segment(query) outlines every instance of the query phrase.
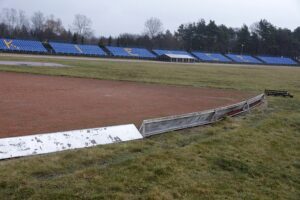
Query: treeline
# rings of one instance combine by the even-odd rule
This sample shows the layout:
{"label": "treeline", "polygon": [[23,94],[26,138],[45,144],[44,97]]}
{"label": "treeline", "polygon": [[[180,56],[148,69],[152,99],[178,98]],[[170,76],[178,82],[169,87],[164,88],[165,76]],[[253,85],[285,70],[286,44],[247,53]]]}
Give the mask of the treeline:
{"label": "treeline", "polygon": [[0,36],[8,38],[35,39],[42,41],[54,41],[96,44],[104,46],[110,45],[128,47],[137,47],[169,49],[175,49],[196,50],[212,52],[248,54],[258,54],[280,56],[287,56],[295,58],[299,58],[300,52],[300,26],[294,30],[279,28],[264,19],[256,23],[249,27],[244,25],[240,28],[234,28],[223,25],[218,25],[213,21],[207,22],[203,19],[198,22],[185,24],[180,25],[177,30],[173,33],[168,30],[163,32],[163,26],[159,19],[153,18],[149,19],[145,24],[145,32],[140,34],[131,34],[129,33],[121,34],[117,37],[95,37],[92,30],[92,21],[85,16],[81,15],[75,15],[73,23],[71,27],[67,28],[63,25],[61,19],[50,16],[45,16],[42,12],[37,12],[29,17],[22,11],[18,11],[14,9],[2,9],[0,19]]}
{"label": "treeline", "polygon": [[32,16],[28,17],[23,10],[8,9],[6,8],[1,10],[0,17],[0,36],[4,38],[9,38],[16,39],[14,38],[25,39],[33,39],[43,41],[56,41],[78,43],[96,43],[100,40],[98,38],[94,37],[92,29],[92,23],[90,19],[83,15],[76,14],[74,17],[73,25],[67,28],[62,24],[62,19],[57,18],[53,15],[47,16],[40,12],[35,12]]}
{"label": "treeline", "polygon": [[253,24],[250,28],[244,24],[241,28],[233,28],[222,25],[218,25],[213,21],[205,22],[205,20],[200,20],[199,22],[180,25],[173,35],[168,29],[166,32],[158,34],[152,38],[147,35],[141,35],[123,34],[116,38],[102,38],[101,44],[105,45],[110,44],[124,46],[134,46],[152,48],[179,49],[183,49],[191,51],[196,50],[211,52],[231,53],[261,55],[287,56],[295,58],[300,56],[300,27],[299,27],[292,31],[288,29],[278,28],[266,20],[262,20]]}

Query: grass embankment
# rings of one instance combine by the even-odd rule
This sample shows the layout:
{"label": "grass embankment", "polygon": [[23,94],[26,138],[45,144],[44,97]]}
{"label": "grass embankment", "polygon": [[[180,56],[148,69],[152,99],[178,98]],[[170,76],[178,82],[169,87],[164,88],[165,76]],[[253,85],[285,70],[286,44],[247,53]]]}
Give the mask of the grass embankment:
{"label": "grass embankment", "polygon": [[[145,140],[54,154],[0,162],[0,199],[134,199],[299,199],[300,195],[300,69],[294,68],[246,67],[203,64],[199,65],[181,65],[126,62],[92,61],[75,61],[55,59],[39,59],[19,58],[21,60],[57,62],[75,67],[61,69],[17,67],[0,67],[0,71],[9,71],[106,79],[135,81],[162,84],[188,85],[198,87],[233,88],[239,90],[247,90],[261,92],[266,88],[289,90],[295,95],[295,99],[275,98],[269,98],[269,107],[264,110],[256,110],[246,117],[228,119],[215,125],[174,132],[149,138]],[[18,60],[11,57],[0,57],[1,60]]]}

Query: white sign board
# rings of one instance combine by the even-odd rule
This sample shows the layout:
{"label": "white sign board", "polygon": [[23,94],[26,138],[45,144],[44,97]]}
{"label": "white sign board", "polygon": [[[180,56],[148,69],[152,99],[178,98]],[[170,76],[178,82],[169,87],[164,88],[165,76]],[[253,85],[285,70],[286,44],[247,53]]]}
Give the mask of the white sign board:
{"label": "white sign board", "polygon": [[63,132],[48,134],[35,135],[19,137],[9,138],[0,139],[0,160],[19,157],[51,153],[56,152],[74,149],[84,148],[107,144],[115,143],[133,140],[142,139],[142,136],[135,126],[133,124],[129,125],[125,125],[108,127],[73,131]]}

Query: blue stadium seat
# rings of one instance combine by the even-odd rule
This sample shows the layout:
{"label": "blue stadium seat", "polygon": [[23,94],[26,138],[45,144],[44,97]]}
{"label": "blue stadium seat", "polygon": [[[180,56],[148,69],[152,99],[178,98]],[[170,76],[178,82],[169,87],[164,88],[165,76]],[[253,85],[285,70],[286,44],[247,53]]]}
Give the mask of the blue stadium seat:
{"label": "blue stadium seat", "polygon": [[156,58],[156,56],[146,49],[140,48],[133,48],[117,47],[107,46],[106,48],[110,51],[113,56],[128,57],[132,57],[149,58]]}
{"label": "blue stadium seat", "polygon": [[101,48],[95,45],[80,45],[67,43],[63,43],[49,42],[50,45],[56,53],[67,54],[80,55],[84,55],[101,56],[105,56],[106,54]]}
{"label": "blue stadium seat", "polygon": [[286,65],[296,65],[299,64],[290,58],[284,57],[279,57],[263,56],[257,56],[257,58],[258,58],[267,64],[271,64]]}
{"label": "blue stadium seat", "polygon": [[36,41],[22,40],[4,39],[0,39],[0,50],[8,51],[23,52],[33,52],[42,53],[46,53],[47,51],[40,41]]}
{"label": "blue stadium seat", "polygon": [[185,51],[175,50],[164,50],[156,49],[152,51],[159,56],[166,54],[170,54],[181,55],[185,55],[192,56],[192,55]]}
{"label": "blue stadium seat", "polygon": [[257,59],[253,57],[248,55],[244,55],[230,54],[226,54],[226,56],[227,56],[234,61],[240,63],[246,63],[257,64],[261,64],[262,62]]}
{"label": "blue stadium seat", "polygon": [[232,62],[231,60],[219,53],[210,53],[196,52],[192,52],[192,54],[196,56],[199,60],[207,62]]}

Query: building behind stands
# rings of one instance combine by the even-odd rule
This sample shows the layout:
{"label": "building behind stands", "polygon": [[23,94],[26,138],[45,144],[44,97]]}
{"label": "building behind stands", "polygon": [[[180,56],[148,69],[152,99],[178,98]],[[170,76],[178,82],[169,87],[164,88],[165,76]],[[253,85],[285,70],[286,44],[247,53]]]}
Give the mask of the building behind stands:
{"label": "building behind stands", "polygon": [[186,55],[191,56],[191,54],[186,51],[178,50],[166,50],[154,49],[153,51],[156,55],[161,56],[165,54],[169,54],[180,55]]}
{"label": "building behind stands", "polygon": [[189,55],[181,54],[163,54],[159,56],[159,59],[163,61],[174,62],[191,63],[197,62],[196,61],[196,60],[193,56]]}
{"label": "building behind stands", "polygon": [[197,59],[191,55],[191,54],[186,51],[178,50],[166,50],[154,49],[153,52],[157,55],[159,60],[171,62],[181,62],[192,63],[197,61]]}

